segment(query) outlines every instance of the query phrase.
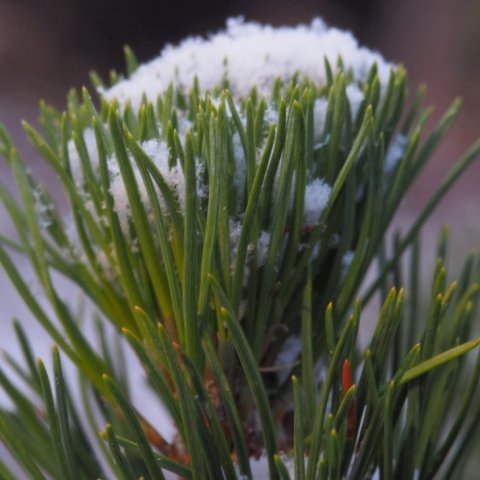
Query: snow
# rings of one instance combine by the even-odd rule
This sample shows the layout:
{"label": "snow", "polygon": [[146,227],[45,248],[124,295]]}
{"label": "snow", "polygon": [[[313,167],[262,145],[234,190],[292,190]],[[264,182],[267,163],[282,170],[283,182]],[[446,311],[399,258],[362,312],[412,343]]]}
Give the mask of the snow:
{"label": "snow", "polygon": [[351,114],[353,119],[355,120],[360,107],[364,99],[364,95],[361,89],[355,84],[351,82],[346,88],[346,95],[348,100],[350,104]]}
{"label": "snow", "polygon": [[[252,473],[252,478],[255,480],[268,480],[271,478],[269,474],[268,460],[266,455],[262,455],[259,459],[250,458],[250,465]],[[293,478],[294,472],[294,458],[289,458],[285,455],[281,455],[281,459],[290,475],[291,478]],[[242,475],[238,475],[238,480],[249,480],[246,476]]]}
{"label": "snow", "polygon": [[235,260],[238,250],[238,245],[239,245],[242,228],[241,222],[230,219],[229,224],[229,233],[230,247],[232,255],[232,268],[235,264]]}
{"label": "snow", "polygon": [[[265,264],[268,254],[270,239],[270,233],[265,231],[261,231],[256,243],[256,245],[248,245],[247,254],[256,251],[257,259],[257,265],[260,269]],[[230,219],[229,224],[230,246],[232,254],[232,268],[234,267],[242,228],[242,222]],[[248,276],[248,271],[246,267],[245,271],[245,275]]]}
{"label": "snow", "polygon": [[386,154],[385,159],[384,169],[387,174],[392,172],[396,167],[399,161],[403,158],[408,142],[407,136],[401,134],[397,134],[394,138],[389,147]]}
{"label": "snow", "polygon": [[[169,154],[169,150],[166,143],[164,141],[150,140],[141,144],[142,149],[147,156],[151,159],[167,183],[174,193],[179,202],[180,206],[183,211],[185,204],[185,185],[183,173],[181,166],[177,164],[177,165],[170,168],[168,164]],[[145,187],[142,180],[139,184],[142,194],[142,199],[148,204]],[[134,165],[134,171],[139,171],[135,163]],[[165,207],[162,203],[162,199],[160,197],[161,206]]]}
{"label": "snow", "polygon": [[[165,141],[149,140],[142,143],[141,147],[145,154],[150,157],[176,196],[183,209],[185,202],[185,186],[183,172],[180,166],[168,167],[169,151]],[[112,156],[107,159],[107,163],[110,179],[110,192],[114,199],[115,207],[122,220],[127,221],[130,211],[129,203],[116,156]],[[93,170],[99,177],[99,163],[95,136],[92,129],[86,128],[83,132],[83,137]],[[71,139],[68,144],[68,153],[72,175],[79,186],[83,177],[83,170],[79,154],[74,143]],[[142,200],[148,205],[148,194],[135,161],[130,157],[131,163],[139,187]],[[199,184],[199,197],[205,196],[203,185]],[[162,207],[166,207],[160,195],[159,200]],[[202,167],[197,165],[197,172],[201,172]],[[186,123],[185,128],[189,127]]]}
{"label": "snow", "polygon": [[321,179],[317,178],[312,181],[311,183],[307,184],[305,192],[304,219],[305,224],[312,225],[318,223],[320,215],[326,206],[331,192],[331,187]]}
{"label": "snow", "polygon": [[314,140],[315,144],[319,144],[325,125],[326,118],[328,107],[328,103],[326,97],[321,97],[316,99],[314,103],[313,115],[314,131]]}
{"label": "snow", "polygon": [[212,91],[227,79],[229,88],[234,98],[245,98],[254,85],[259,93],[269,99],[276,77],[287,83],[296,73],[300,81],[307,78],[319,85],[326,84],[325,57],[333,67],[336,63],[340,55],[346,70],[351,70],[354,81],[365,82],[372,65],[376,62],[381,86],[387,84],[392,65],[379,54],[359,45],[351,33],[334,28],[330,28],[319,18],[313,20],[310,25],[277,28],[252,22],[245,22],[240,18],[228,19],[226,29],[206,38],[196,37],[187,38],[177,46],[167,45],[158,57],[138,68],[131,78],[121,81],[111,88],[100,92],[109,100],[116,98],[122,105],[129,100],[134,108],[138,108],[144,95],[153,102],[173,82],[175,87],[187,91],[191,89],[196,77],[201,92]]}
{"label": "snow", "polygon": [[[179,164],[169,169],[169,150],[165,141],[149,140],[142,143],[141,147],[144,152],[152,161],[179,202],[179,206],[183,211],[185,204],[185,184],[183,170]],[[114,205],[123,233],[130,238],[130,223],[132,214],[125,184],[116,157],[112,156],[107,159],[107,166],[110,184],[109,192],[113,199]],[[86,255],[79,241],[72,215],[68,215],[65,219],[66,232],[73,248],[69,255],[73,253],[82,263],[88,263]],[[80,190],[83,182],[83,170],[79,154],[72,140],[68,146],[70,163],[73,177]],[[83,135],[92,165],[93,172],[99,178],[99,164],[95,138],[91,129],[85,129]],[[147,189],[140,171],[132,156],[130,156],[131,165],[138,186],[141,199],[146,208],[147,214],[151,212]],[[103,270],[107,278],[114,278],[116,274],[116,268],[103,250],[96,248],[95,253],[98,264]],[[199,198],[205,198],[208,194],[207,188],[200,180],[203,170],[203,166],[199,161],[196,165],[197,179],[197,193]],[[168,210],[164,199],[157,188],[159,205],[165,215],[168,215]],[[104,217],[99,219],[93,207],[88,209],[94,218],[99,222],[105,221]],[[38,201],[38,210],[42,217],[49,211],[45,211],[45,207]],[[87,205],[91,202],[88,192],[81,191]],[[135,249],[134,238],[131,247]],[[111,257],[116,258],[112,252]]]}
{"label": "snow", "polygon": [[260,267],[264,266],[267,258],[270,241],[270,232],[262,231],[257,241],[257,266]]}
{"label": "snow", "polygon": [[[79,187],[83,178],[81,159],[75,144],[74,140],[70,140],[67,146],[70,165],[72,176],[76,182]],[[85,128],[82,133],[84,144],[93,169],[98,169],[99,161],[96,140],[94,130],[91,128]]]}
{"label": "snow", "polygon": [[[326,82],[325,57],[334,69],[340,56],[345,71],[349,72],[349,83],[346,87],[346,94],[354,120],[365,97],[360,85],[366,80],[372,66],[376,63],[381,87],[385,89],[393,65],[385,61],[379,54],[359,45],[351,33],[328,27],[321,19],[315,19],[308,25],[277,28],[235,18],[228,20],[225,30],[203,37],[189,37],[177,46],[167,45],[157,58],[139,67],[133,75],[101,93],[107,100],[117,99],[120,105],[131,104],[134,109],[138,109],[143,97],[153,101],[173,83],[175,89],[189,91],[196,80],[201,94],[213,91],[226,81],[243,124],[247,122],[240,106],[242,101],[255,85],[259,94],[269,99],[276,79],[280,78],[284,85],[296,75],[299,81],[307,78],[322,87]],[[143,150],[153,161],[179,201],[180,209],[184,209],[185,189],[183,172],[180,166],[168,167],[169,152],[165,141],[150,140],[142,144]],[[327,202],[331,189],[322,179],[315,178],[306,186],[304,220],[306,224],[315,224]],[[111,184],[110,191],[124,231],[128,230],[131,213],[124,183],[114,157],[108,159]],[[237,201],[240,206],[244,202],[246,170],[245,154],[238,132],[232,132],[232,151],[235,167],[233,182],[237,192]],[[314,101],[314,143],[319,143],[324,128],[328,105],[327,100],[323,95]],[[83,139],[94,171],[98,170],[95,136],[92,128],[83,131]],[[81,161],[73,140],[68,146],[70,161],[76,182],[81,184]],[[187,130],[191,125],[186,112],[177,109],[179,137],[183,140]],[[268,125],[278,121],[278,111],[270,104],[265,111],[264,123]],[[138,170],[132,161],[142,200],[148,205],[148,195]],[[208,185],[197,182],[197,192],[200,198],[208,198]],[[198,160],[197,173],[202,174],[203,164]],[[210,98],[214,106],[218,108],[220,99]],[[159,195],[161,206],[165,211],[164,199]],[[227,117],[231,118],[230,108],[226,108]],[[259,254],[259,263],[264,258]]]}
{"label": "snow", "polygon": [[237,201],[240,205],[243,204],[243,198],[245,186],[246,178],[246,166],[245,153],[241,141],[240,136],[237,131],[232,138],[233,156],[235,164],[235,170],[234,183],[237,190]]}
{"label": "snow", "polygon": [[32,192],[34,197],[36,210],[37,215],[40,228],[42,229],[46,229],[51,226],[52,222],[53,204],[45,199],[41,191],[36,187]]}

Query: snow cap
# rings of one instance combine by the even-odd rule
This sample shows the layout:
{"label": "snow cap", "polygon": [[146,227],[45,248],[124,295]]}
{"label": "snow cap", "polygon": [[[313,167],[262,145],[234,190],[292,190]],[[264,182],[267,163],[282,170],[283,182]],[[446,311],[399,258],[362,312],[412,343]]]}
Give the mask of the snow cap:
{"label": "snow cap", "polygon": [[310,25],[277,28],[252,22],[246,22],[241,18],[232,18],[227,21],[226,29],[206,37],[189,37],[177,46],[167,45],[157,58],[139,67],[132,77],[121,81],[111,88],[100,92],[109,100],[115,98],[122,104],[129,100],[134,108],[140,105],[143,93],[151,102],[173,82],[176,88],[183,88],[186,92],[192,87],[196,77],[201,92],[210,91],[226,82],[234,98],[245,98],[254,85],[260,94],[268,98],[271,94],[273,83],[278,78],[287,82],[297,74],[300,81],[306,78],[319,85],[326,83],[325,57],[334,69],[340,56],[346,70],[352,70],[354,82],[365,82],[373,63],[377,64],[379,79],[383,87],[387,84],[392,66],[379,54],[359,45],[351,33],[327,26],[320,18],[314,19]]}

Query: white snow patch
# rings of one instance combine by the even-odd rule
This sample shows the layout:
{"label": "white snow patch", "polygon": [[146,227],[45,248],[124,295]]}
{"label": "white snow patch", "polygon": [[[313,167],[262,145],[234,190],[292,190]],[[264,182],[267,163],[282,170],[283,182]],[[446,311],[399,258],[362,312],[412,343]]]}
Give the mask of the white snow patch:
{"label": "white snow patch", "polygon": [[265,110],[264,117],[264,122],[267,128],[271,125],[273,124],[277,124],[278,120],[278,111],[275,109],[271,107],[267,107]]}
{"label": "white snow patch", "polygon": [[[266,262],[270,240],[270,232],[262,231],[256,242],[256,246],[252,244],[248,246],[247,255],[255,249],[257,256],[257,266],[262,267]],[[229,224],[230,245],[232,256],[232,269],[235,263],[242,229],[242,222],[230,219]],[[245,270],[246,275],[248,275],[247,267]]]}
{"label": "white snow patch", "polygon": [[[269,472],[268,460],[266,455],[262,455],[259,459],[250,458],[250,465],[252,473],[252,478],[255,480],[268,480],[271,478]],[[289,458],[285,455],[281,454],[281,459],[285,466],[291,478],[293,478],[294,472],[294,458]],[[248,480],[248,477],[238,474],[238,480]]]}
{"label": "white snow patch", "polygon": [[321,213],[327,205],[331,191],[331,187],[321,179],[317,178],[306,186],[305,194],[304,215],[304,222],[308,225],[313,225],[317,223]]}
{"label": "white snow patch", "polygon": [[242,205],[246,179],[246,163],[245,154],[239,133],[235,132],[232,137],[232,141],[233,155],[235,166],[235,171],[233,181],[237,190],[237,200],[241,206]]}
{"label": "white snow patch", "polygon": [[32,192],[35,202],[35,207],[38,219],[40,229],[46,229],[51,226],[52,222],[52,215],[54,211],[54,207],[53,204],[45,199],[42,191],[37,188],[33,188]]}
{"label": "white snow patch", "polygon": [[[314,102],[313,114],[314,130],[314,143],[317,145],[320,141],[325,126],[328,108],[328,101],[326,97],[319,97]],[[352,119],[355,120],[361,105],[365,97],[361,89],[355,83],[351,83],[345,88],[346,95],[349,102]]]}
{"label": "white snow patch", "polygon": [[201,92],[210,91],[222,84],[226,77],[233,98],[245,98],[254,85],[259,93],[269,99],[276,77],[287,83],[296,73],[300,82],[306,78],[321,86],[327,81],[323,58],[327,58],[335,66],[338,58],[342,57],[345,70],[351,70],[354,81],[366,81],[371,67],[376,62],[381,85],[386,86],[392,66],[379,54],[359,45],[351,33],[328,27],[320,18],[314,19],[310,25],[276,28],[251,22],[245,22],[240,18],[228,19],[226,29],[206,38],[196,37],[187,38],[177,46],[167,45],[157,58],[139,67],[132,77],[121,81],[111,88],[100,92],[109,100],[115,98],[122,104],[129,100],[135,109],[140,105],[144,93],[149,100],[155,100],[160,93],[165,91],[171,82],[178,88],[191,89],[196,76]]}
{"label": "white snow patch", "polygon": [[387,174],[392,172],[396,167],[399,161],[403,158],[408,142],[408,140],[406,136],[402,134],[397,134],[393,140],[390,144],[386,154],[385,159],[384,169]]}
{"label": "white snow patch", "polygon": [[346,95],[348,100],[350,104],[351,114],[353,119],[355,120],[360,107],[364,99],[364,94],[360,88],[356,84],[352,83],[346,87]]}
{"label": "white snow patch", "polygon": [[270,242],[270,233],[266,231],[262,231],[257,241],[257,264],[259,268],[265,265],[268,253],[269,246]]}
{"label": "white snow patch", "polygon": [[234,220],[230,218],[229,221],[229,234],[230,246],[232,257],[232,267],[234,266],[236,257],[237,255],[240,238],[242,229],[242,223]]}
{"label": "white snow patch", "polygon": [[164,141],[150,140],[143,143],[141,146],[146,155],[150,157],[159,170],[166,182],[175,193],[180,205],[183,211],[185,204],[185,182],[182,168],[178,163],[170,169],[168,163],[169,153],[167,145]]}
{"label": "white snow patch", "polygon": [[321,138],[325,125],[326,118],[328,107],[328,102],[325,97],[321,97],[316,99],[314,103],[313,118],[314,116],[314,143],[317,144],[320,142]]}
{"label": "white snow patch", "polygon": [[[146,155],[151,159],[178,200],[181,209],[183,210],[185,205],[185,182],[182,167],[178,164],[170,169],[168,163],[169,157],[169,153],[167,145],[164,141],[153,140],[149,140],[141,144],[141,146]],[[123,231],[128,231],[129,220],[131,217],[131,210],[126,188],[115,156],[107,159],[110,178],[110,193],[113,197],[115,209],[118,215]],[[141,199],[145,206],[150,205],[147,189],[140,172],[134,161],[131,164],[138,186]],[[168,213],[163,196],[159,193],[158,197],[160,206],[164,213]],[[205,194],[203,190],[204,186],[199,182],[198,189],[202,196]]]}
{"label": "white snow patch", "polygon": [[196,169],[196,190],[198,198],[199,200],[204,199],[208,197],[208,190],[207,186],[203,183],[203,179],[202,181],[204,175],[205,167],[203,163],[197,160],[195,165]]}
{"label": "white snow patch", "polygon": [[[77,185],[81,185],[81,179],[83,179],[83,170],[81,160],[74,141],[73,139],[68,141],[67,148],[72,175]],[[88,156],[94,170],[98,169],[99,161],[97,146],[94,130],[91,128],[85,128],[82,133],[83,138]]]}

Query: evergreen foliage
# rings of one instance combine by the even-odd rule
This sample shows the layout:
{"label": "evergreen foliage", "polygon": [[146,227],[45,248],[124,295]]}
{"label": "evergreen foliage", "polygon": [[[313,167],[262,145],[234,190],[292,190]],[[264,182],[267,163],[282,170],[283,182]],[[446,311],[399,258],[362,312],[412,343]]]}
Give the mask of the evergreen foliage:
{"label": "evergreen foliage", "polygon": [[[404,68],[393,69],[386,90],[382,93],[375,64],[364,83],[357,82],[339,59],[338,65],[325,64],[330,77],[324,86],[306,80],[276,81],[268,101],[255,91],[238,103],[228,91],[228,81],[207,95],[173,85],[153,103],[145,99],[138,110],[101,97],[93,101],[88,91],[70,93],[65,114],[42,103],[40,115],[41,133],[25,123],[25,131],[42,158],[58,176],[70,204],[71,216],[66,219],[29,171],[5,130],[0,131],[0,151],[14,174],[20,201],[2,184],[0,196],[17,229],[18,240],[1,236],[0,262],[33,315],[59,347],[53,350],[53,372],[49,375],[41,361],[36,362],[23,326],[15,324],[24,359],[6,357],[6,361],[27,388],[21,390],[6,372],[0,371],[0,384],[16,407],[0,410],[0,435],[25,477],[34,479],[165,478],[169,472],[190,479],[254,479],[255,458],[266,461],[271,479],[397,479],[458,478],[478,434],[480,358],[465,354],[480,344],[480,339],[471,340],[478,315],[480,260],[477,254],[468,257],[458,282],[449,282],[445,268],[447,233],[440,234],[432,284],[427,298],[420,297],[419,238],[422,226],[453,183],[480,153],[478,142],[459,160],[404,235],[396,235],[389,250],[387,230],[400,202],[449,129],[460,109],[456,100],[427,136],[424,131],[432,110],[422,108],[423,88],[409,101]],[[144,367],[150,387],[167,408],[178,432],[174,443],[167,443],[149,422],[148,411],[138,412],[131,402],[122,348],[132,348]],[[55,270],[79,287],[94,307],[100,342],[86,337],[79,313],[51,277]],[[56,318],[52,318],[34,295],[11,257],[13,250],[26,254]],[[314,222],[305,222],[307,188],[320,178],[330,188]],[[359,347],[359,330],[366,328],[361,308],[380,296],[384,297],[368,347]],[[150,152],[163,141],[168,149],[168,172],[175,171],[185,190],[173,186]],[[68,357],[78,368],[82,399],[72,398],[71,385],[78,380],[64,377],[61,357]],[[314,104],[320,98],[328,103],[320,141],[314,141]],[[354,113],[346,89],[355,81],[364,98]],[[121,182],[129,210],[122,210],[113,182]],[[105,337],[107,321],[129,346]],[[5,462],[0,464],[0,478],[19,478]],[[129,49],[125,50],[129,75],[135,71],[137,62]],[[376,261],[379,268],[366,286],[367,272]],[[386,162],[394,145],[398,152],[395,162]],[[178,123],[187,120],[189,126],[182,132]]]}

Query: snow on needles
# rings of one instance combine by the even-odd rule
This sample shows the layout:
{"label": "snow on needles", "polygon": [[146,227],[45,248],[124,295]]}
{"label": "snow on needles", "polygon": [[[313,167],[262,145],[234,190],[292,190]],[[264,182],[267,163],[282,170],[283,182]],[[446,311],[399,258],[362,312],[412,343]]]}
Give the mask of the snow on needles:
{"label": "snow on needles", "polygon": [[[334,71],[340,57],[348,79],[345,91],[354,121],[365,98],[362,87],[372,67],[376,63],[381,92],[385,90],[393,66],[376,53],[359,45],[351,33],[328,27],[321,19],[314,19],[310,25],[277,28],[236,19],[228,19],[226,29],[206,38],[194,37],[186,39],[177,46],[168,45],[157,58],[142,66],[128,79],[124,79],[109,89],[101,89],[100,93],[107,100],[116,99],[121,107],[128,103],[137,111],[144,98],[154,102],[172,84],[176,90],[190,91],[196,79],[201,94],[217,91],[223,85],[228,85],[242,122],[246,125],[246,117],[240,106],[253,87],[268,101],[278,77],[285,84],[293,78],[300,82],[306,79],[321,87],[327,82],[326,58]],[[169,162],[170,151],[165,140],[148,140],[141,144],[142,150],[151,158],[183,210],[185,201],[184,173],[180,164],[172,166]],[[83,130],[83,138],[72,139],[67,146],[73,177],[81,189],[84,179],[80,150],[88,156],[94,172],[98,173],[99,163],[95,136],[92,128]],[[309,171],[306,188],[303,220],[306,225],[316,225],[331,193],[331,187],[322,178],[312,178]],[[111,156],[107,159],[111,193],[123,230],[128,233],[132,214],[125,186],[116,157]],[[240,206],[245,198],[246,166],[245,154],[238,132],[232,132],[232,153],[235,164],[233,183],[237,192],[237,202]],[[319,142],[328,140],[324,134],[328,105],[327,97],[323,94],[314,100],[313,118],[314,145],[318,147]],[[269,232],[262,231],[255,248],[259,265],[264,264],[270,238]],[[192,125],[185,110],[177,109],[179,139],[183,143],[186,132]],[[198,178],[197,183],[197,195],[204,199],[208,197],[208,185],[201,180],[204,164],[202,158],[196,158]],[[238,210],[237,217],[231,219],[231,249],[235,258],[242,212]],[[404,146],[399,138],[387,155],[386,169],[396,162]],[[132,167],[139,186],[141,198],[149,211],[147,191],[135,162],[132,159]],[[276,123],[278,115],[275,105],[267,105],[264,118],[264,125]],[[160,205],[164,213],[168,213],[163,197],[159,192]],[[219,98],[210,98],[213,104],[219,103]],[[227,115],[231,120],[231,113],[227,108]]]}
{"label": "snow on needles", "polygon": [[386,86],[392,65],[386,62],[381,55],[359,45],[351,33],[328,27],[321,19],[314,19],[310,25],[276,28],[235,18],[227,20],[227,29],[206,38],[194,37],[186,39],[178,46],[167,45],[158,57],[138,69],[130,79],[124,80],[102,93],[109,100],[116,98],[121,104],[129,100],[134,108],[140,105],[144,93],[149,100],[156,100],[158,94],[166,90],[171,83],[188,91],[197,77],[201,92],[211,91],[227,79],[230,91],[235,98],[245,98],[254,85],[260,94],[269,98],[274,82],[278,77],[287,82],[295,75],[299,74],[299,80],[306,78],[319,85],[326,84],[325,57],[334,68],[340,55],[346,70],[352,70],[354,81],[364,82],[373,64],[377,64],[379,78],[382,86]]}
{"label": "snow on needles", "polygon": [[331,187],[322,180],[320,179],[315,179],[306,186],[305,195],[304,218],[304,222],[308,225],[315,225],[318,221],[321,213],[326,206],[331,192]]}

